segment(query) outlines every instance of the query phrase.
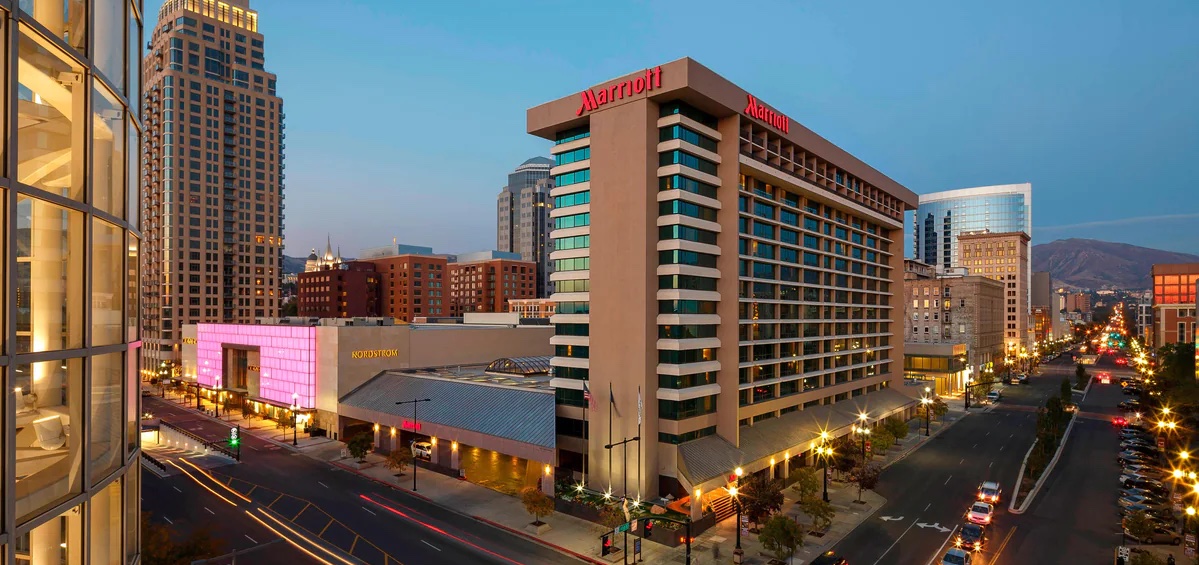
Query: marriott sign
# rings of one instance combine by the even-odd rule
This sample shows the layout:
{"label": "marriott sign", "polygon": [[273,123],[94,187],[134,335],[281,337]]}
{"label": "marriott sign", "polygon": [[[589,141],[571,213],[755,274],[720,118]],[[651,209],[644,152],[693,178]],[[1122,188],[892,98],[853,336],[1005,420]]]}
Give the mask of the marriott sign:
{"label": "marriott sign", "polygon": [[610,102],[630,96],[643,93],[661,87],[661,78],[662,70],[659,66],[653,69],[646,69],[643,76],[617,83],[601,90],[590,89],[581,93],[581,104],[576,112],[576,116],[580,116],[585,112],[593,111]]}

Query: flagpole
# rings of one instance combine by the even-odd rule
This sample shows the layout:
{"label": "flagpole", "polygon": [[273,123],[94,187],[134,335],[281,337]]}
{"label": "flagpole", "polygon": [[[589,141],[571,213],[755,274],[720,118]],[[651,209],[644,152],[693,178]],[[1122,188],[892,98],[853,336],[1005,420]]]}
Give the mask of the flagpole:
{"label": "flagpole", "polygon": [[[642,491],[641,482],[642,484],[642,458],[641,454],[642,450],[642,443],[641,439],[638,439],[638,448],[637,452],[638,456],[638,465],[637,470],[638,476],[637,480],[638,484],[638,499],[641,499]],[[638,430],[637,437],[641,438],[643,416],[642,415],[643,410],[642,405],[641,387],[639,384],[638,389]]]}
{"label": "flagpole", "polygon": [[587,410],[590,399],[588,398],[589,392],[587,389],[586,381],[584,381],[584,390],[585,394],[583,410],[583,416],[585,448],[583,452],[582,469],[582,479],[581,484],[585,489],[587,484],[586,480],[587,462],[589,454],[589,424],[587,418]]}
{"label": "flagpole", "polygon": [[[612,413],[614,404],[613,402],[614,398],[611,381],[609,384],[610,391],[609,414],[609,435],[608,444],[612,445],[612,434],[613,420]],[[608,473],[609,485],[608,492],[611,492],[612,482],[612,449],[608,448],[608,462],[609,466]]]}

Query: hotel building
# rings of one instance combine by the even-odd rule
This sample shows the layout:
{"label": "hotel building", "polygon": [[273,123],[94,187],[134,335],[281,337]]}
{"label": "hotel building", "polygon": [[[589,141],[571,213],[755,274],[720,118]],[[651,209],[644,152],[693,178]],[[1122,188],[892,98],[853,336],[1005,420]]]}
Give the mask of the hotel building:
{"label": "hotel building", "polygon": [[0,249],[4,262],[5,329],[0,336],[0,390],[4,390],[4,419],[0,429],[0,492],[0,563],[36,565],[130,564],[139,561],[140,478],[138,354],[139,340],[139,255],[142,251],[139,218],[142,202],[138,180],[141,125],[139,108],[142,4],[141,0],[73,1],[5,2],[0,8],[7,44],[3,81],[8,119],[3,120],[4,167],[0,167],[5,243]]}
{"label": "hotel building", "polygon": [[1152,266],[1153,289],[1152,314],[1152,325],[1153,348],[1159,348],[1169,343],[1191,342],[1194,338],[1196,315],[1196,285],[1199,281],[1199,263],[1187,264],[1156,264]]}
{"label": "hotel building", "polygon": [[[860,412],[872,419],[909,409],[912,400],[892,387],[900,382],[903,353],[898,324],[901,314],[903,212],[917,204],[914,193],[693,60],[686,58],[634,73],[527,110],[528,132],[554,142],[553,274],[556,336],[553,379],[559,406],[559,465],[593,488],[630,496],[716,494],[734,468],[785,476],[792,466],[806,461],[821,430],[845,436]],[[643,438],[620,449],[603,447],[636,436]]]}
{"label": "hotel building", "polygon": [[1032,279],[1028,269],[1030,262],[1029,236],[1023,232],[991,233],[985,232],[959,234],[958,247],[961,253],[958,264],[968,269],[970,274],[982,276],[999,281],[1004,284],[1003,334],[1004,346],[1010,353],[1019,354],[1021,346],[1031,352],[1033,344],[1028,282]]}
{"label": "hotel building", "polygon": [[145,187],[148,197],[145,208],[145,266],[144,356],[147,366],[180,361],[181,327],[187,323],[251,323],[257,318],[278,315],[283,241],[283,103],[276,93],[276,75],[265,71],[264,38],[258,31],[258,14],[249,8],[248,0],[167,0],[162,4],[144,63],[147,136],[144,141]]}

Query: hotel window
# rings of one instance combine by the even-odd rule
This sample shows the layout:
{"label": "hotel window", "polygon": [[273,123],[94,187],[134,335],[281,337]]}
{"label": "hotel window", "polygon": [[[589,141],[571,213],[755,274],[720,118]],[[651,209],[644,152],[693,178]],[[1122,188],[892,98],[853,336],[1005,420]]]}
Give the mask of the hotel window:
{"label": "hotel window", "polygon": [[659,154],[659,166],[667,166],[677,164],[708,174],[717,175],[717,167],[715,163],[680,150],[674,150]]}
{"label": "hotel window", "polygon": [[678,124],[660,129],[660,142],[678,139],[706,150],[714,152],[717,151],[717,142],[713,139],[692,130],[684,126]]}

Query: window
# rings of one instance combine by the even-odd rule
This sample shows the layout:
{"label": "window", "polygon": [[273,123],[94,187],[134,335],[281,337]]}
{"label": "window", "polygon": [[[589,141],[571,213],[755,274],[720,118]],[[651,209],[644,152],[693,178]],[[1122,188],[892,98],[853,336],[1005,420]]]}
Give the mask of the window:
{"label": "window", "polygon": [[659,240],[679,239],[712,245],[716,245],[717,241],[717,233],[683,225],[677,225],[661,226],[659,229]]}
{"label": "window", "polygon": [[674,150],[659,154],[659,166],[679,165],[700,171],[701,172],[713,175],[717,175],[717,167],[715,163],[680,150]]}
{"label": "window", "polygon": [[668,215],[679,214],[709,221],[716,221],[716,210],[686,201],[680,200],[671,200],[659,203],[659,215]]}
{"label": "window", "polygon": [[579,192],[560,196],[554,198],[554,208],[562,208],[579,205],[588,204],[590,201],[590,191]]}
{"label": "window", "polygon": [[681,420],[715,412],[716,408],[716,395],[715,395],[680,401],[659,400],[659,417],[663,419],[672,420]]}
{"label": "window", "polygon": [[678,124],[660,129],[660,142],[678,139],[709,151],[717,152],[717,142],[713,139],[692,130],[684,126]]}
{"label": "window", "polygon": [[589,126],[584,126],[559,132],[555,135],[555,144],[562,144],[590,137]]}
{"label": "window", "polygon": [[558,187],[585,182],[589,182],[590,178],[590,169],[583,169],[581,170],[559,175],[555,175],[554,180],[554,185]]}
{"label": "window", "polygon": [[693,193],[702,196],[715,199],[717,198],[717,191],[716,187],[681,175],[672,175],[659,178],[659,190],[681,190]]}
{"label": "window", "polygon": [[590,225],[590,213],[583,213],[567,216],[562,216],[554,219],[554,229],[565,229]]}
{"label": "window", "polygon": [[590,146],[587,146],[563,153],[556,154],[554,157],[555,161],[555,166],[559,166],[574,163],[579,161],[588,160],[590,157],[591,150]]}
{"label": "window", "polygon": [[659,251],[659,264],[665,265],[670,264],[677,264],[688,265],[711,268],[716,268],[717,256],[709,254],[683,250]]}
{"label": "window", "polygon": [[673,101],[663,104],[660,108],[660,117],[664,117],[672,115],[679,114],[689,118],[705,126],[715,129],[717,128],[717,120],[713,117],[681,101]]}

